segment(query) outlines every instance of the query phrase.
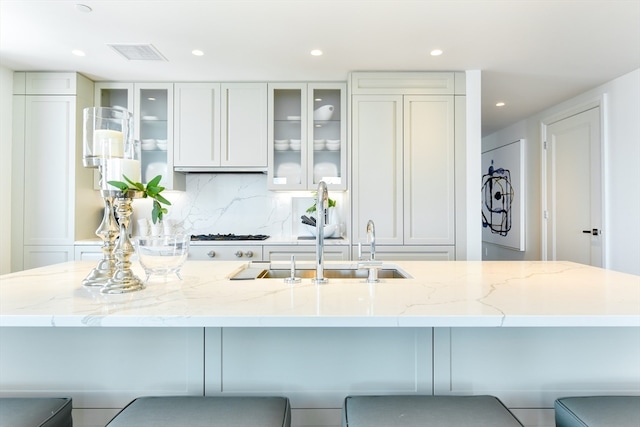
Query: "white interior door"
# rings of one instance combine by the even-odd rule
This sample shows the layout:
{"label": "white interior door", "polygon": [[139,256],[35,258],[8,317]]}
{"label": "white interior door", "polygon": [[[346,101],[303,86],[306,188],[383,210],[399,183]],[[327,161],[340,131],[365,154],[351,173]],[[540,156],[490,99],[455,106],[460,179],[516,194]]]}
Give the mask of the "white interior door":
{"label": "white interior door", "polygon": [[546,165],[546,223],[547,260],[566,260],[601,267],[603,263],[602,238],[602,192],[600,108],[596,107],[548,125],[547,130]]}

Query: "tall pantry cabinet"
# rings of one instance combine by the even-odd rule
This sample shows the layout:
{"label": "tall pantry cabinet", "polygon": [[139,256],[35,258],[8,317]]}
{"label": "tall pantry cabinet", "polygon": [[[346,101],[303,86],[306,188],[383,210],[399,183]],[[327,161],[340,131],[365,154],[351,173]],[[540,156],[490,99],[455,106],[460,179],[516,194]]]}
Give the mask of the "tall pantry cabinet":
{"label": "tall pantry cabinet", "polygon": [[82,167],[82,119],[83,109],[93,105],[93,82],[78,73],[28,72],[15,72],[14,77],[12,180],[12,272],[72,260],[74,256],[74,241],[80,239],[95,238],[95,231],[100,221],[102,204],[98,192],[93,190],[93,170]]}
{"label": "tall pantry cabinet", "polygon": [[[417,72],[395,73],[374,73],[360,72],[351,75],[352,161],[353,244],[363,243],[363,256],[368,257],[366,226],[368,219],[374,220],[376,236],[376,257],[380,259],[397,259],[448,260],[455,259],[456,230],[455,152],[456,142],[465,138],[460,125],[464,120],[464,73],[439,73]],[[354,245],[352,257],[357,258],[357,249]]]}

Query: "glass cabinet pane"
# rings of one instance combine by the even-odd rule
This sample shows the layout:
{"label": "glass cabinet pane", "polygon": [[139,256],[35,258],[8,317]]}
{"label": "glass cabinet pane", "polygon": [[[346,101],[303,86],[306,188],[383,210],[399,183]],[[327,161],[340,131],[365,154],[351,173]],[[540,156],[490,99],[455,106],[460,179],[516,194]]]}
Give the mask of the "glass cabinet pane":
{"label": "glass cabinet pane", "polygon": [[312,98],[309,103],[312,107],[312,118],[313,122],[311,159],[312,171],[310,175],[310,184],[315,185],[323,179],[328,185],[334,184],[338,185],[342,184],[342,157],[345,153],[342,128],[341,89],[318,89],[313,89]]}
{"label": "glass cabinet pane", "polygon": [[139,116],[139,137],[141,144],[142,178],[145,183],[149,181],[158,175],[162,175],[164,180],[168,177],[167,165],[168,161],[167,157],[168,141],[168,90],[164,89],[140,89],[139,94],[139,101],[140,105]]}
{"label": "glass cabinet pane", "polygon": [[120,89],[112,88],[101,88],[99,97],[100,107],[120,107],[128,110],[132,112],[133,110],[133,106],[129,104],[129,90],[125,88]]}
{"label": "glass cabinet pane", "polygon": [[291,189],[306,185],[304,176],[306,148],[306,134],[303,130],[306,120],[303,116],[304,94],[302,88],[285,88],[283,89],[274,89],[273,96],[273,157],[274,161],[273,168],[273,186]]}

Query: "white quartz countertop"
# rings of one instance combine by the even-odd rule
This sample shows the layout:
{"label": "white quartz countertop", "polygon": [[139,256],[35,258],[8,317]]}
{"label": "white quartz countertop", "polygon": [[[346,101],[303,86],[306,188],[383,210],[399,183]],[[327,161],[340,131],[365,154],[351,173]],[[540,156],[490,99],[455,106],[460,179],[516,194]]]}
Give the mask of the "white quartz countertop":
{"label": "white quartz countertop", "polygon": [[[328,284],[316,285],[306,278],[297,284],[287,284],[281,279],[229,280],[229,276],[248,263],[239,261],[188,261],[183,268],[183,281],[171,275],[166,279],[152,276],[145,289],[127,294],[105,295],[95,288],[83,288],[80,283],[96,263],[92,261],[76,261],[0,276],[0,326],[53,327],[338,327],[577,327],[624,326],[640,327],[640,277],[568,262],[409,261],[391,263],[412,275],[412,279],[385,279],[380,283],[368,284],[358,279],[344,280],[330,279]],[[135,261],[133,270],[144,279],[140,266]]]}

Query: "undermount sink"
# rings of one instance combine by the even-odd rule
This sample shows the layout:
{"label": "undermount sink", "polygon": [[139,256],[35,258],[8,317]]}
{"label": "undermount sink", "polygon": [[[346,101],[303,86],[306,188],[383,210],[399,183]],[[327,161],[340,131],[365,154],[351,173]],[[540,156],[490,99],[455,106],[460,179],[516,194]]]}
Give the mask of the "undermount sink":
{"label": "undermount sink", "polygon": [[[291,277],[291,271],[290,266],[285,263],[275,265],[268,262],[252,262],[246,267],[237,272],[230,277],[231,280],[273,279],[283,279]],[[368,268],[358,269],[356,264],[324,265],[324,277],[328,279],[366,279],[368,275]],[[412,278],[409,274],[393,265],[382,265],[378,270],[378,279],[403,279]],[[296,268],[295,273],[295,277],[302,279],[311,279],[316,277],[316,272],[315,267],[309,265],[309,268]]]}

